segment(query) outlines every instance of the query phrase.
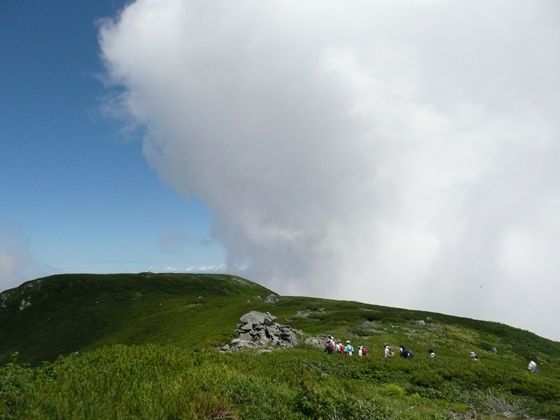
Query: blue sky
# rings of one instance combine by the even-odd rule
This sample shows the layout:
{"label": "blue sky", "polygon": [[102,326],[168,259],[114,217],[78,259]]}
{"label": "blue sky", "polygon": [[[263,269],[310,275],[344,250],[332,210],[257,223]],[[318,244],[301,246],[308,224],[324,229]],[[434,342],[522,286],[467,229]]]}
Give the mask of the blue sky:
{"label": "blue sky", "polygon": [[[0,5],[0,219],[0,235],[4,235],[5,248],[12,240],[22,243],[35,268],[24,273],[40,275],[52,272],[135,272],[149,270],[165,271],[171,266],[174,270],[223,264],[223,249],[211,240],[209,212],[198,199],[183,199],[172,189],[161,182],[142,155],[141,130],[124,130],[123,122],[104,114],[103,109],[107,90],[102,81],[104,71],[100,57],[97,20],[115,15],[125,2],[112,0],[78,2],[67,0],[43,1],[8,1]],[[2,289],[26,279],[12,269],[10,277],[1,279]]]}

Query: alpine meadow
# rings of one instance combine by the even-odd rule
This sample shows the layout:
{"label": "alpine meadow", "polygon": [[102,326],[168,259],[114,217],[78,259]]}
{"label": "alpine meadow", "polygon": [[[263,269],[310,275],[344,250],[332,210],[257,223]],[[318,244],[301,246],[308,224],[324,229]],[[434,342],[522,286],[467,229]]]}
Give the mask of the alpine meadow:
{"label": "alpine meadow", "polygon": [[[192,419],[352,418],[385,419],[560,418],[560,343],[502,324],[421,311],[416,311],[345,301],[280,295],[247,279],[226,275],[166,274],[143,273],[106,275],[57,275],[28,282],[0,294],[0,419]],[[250,345],[234,353],[222,350],[234,337],[241,316],[250,311],[268,312],[297,331],[298,343],[292,347]],[[325,354],[322,339],[330,336],[369,348],[368,356]],[[401,344],[414,351],[413,358],[384,358],[384,344],[397,348]],[[526,368],[529,358],[537,361],[540,371],[530,374]],[[471,350],[481,357],[476,363],[468,357]],[[435,358],[428,357],[428,349],[435,351]]]}

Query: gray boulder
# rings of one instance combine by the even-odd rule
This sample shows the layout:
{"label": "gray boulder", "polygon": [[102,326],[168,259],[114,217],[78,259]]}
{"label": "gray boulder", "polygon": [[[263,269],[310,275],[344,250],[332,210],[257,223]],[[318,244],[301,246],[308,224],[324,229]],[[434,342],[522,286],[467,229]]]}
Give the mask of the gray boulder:
{"label": "gray boulder", "polygon": [[242,324],[242,325],[238,327],[238,331],[241,332],[248,332],[252,330],[253,329],[252,324]]}
{"label": "gray boulder", "polygon": [[272,295],[267,296],[264,300],[265,303],[274,304],[276,304],[279,300],[280,299],[276,296],[271,294]]}
{"label": "gray boulder", "polygon": [[270,325],[266,327],[266,332],[268,337],[279,336],[280,334],[280,329],[275,325]]}
{"label": "gray boulder", "polygon": [[277,320],[277,317],[273,316],[268,311],[265,315],[264,325],[271,326],[269,325],[274,325],[276,320]]}
{"label": "gray boulder", "polygon": [[251,311],[241,317],[236,330],[236,337],[232,339],[230,343],[223,346],[221,350],[227,352],[234,352],[246,347],[256,348],[260,351],[272,347],[294,347],[298,342],[298,333],[289,326],[276,324],[276,317],[269,313],[264,313],[256,311]]}
{"label": "gray boulder", "polygon": [[261,324],[264,322],[265,314],[261,312],[256,311],[252,311],[240,317],[240,323],[243,324],[247,324],[252,325]]}
{"label": "gray boulder", "polygon": [[240,324],[249,324],[254,326],[259,325],[272,325],[277,318],[268,313],[264,313],[257,311],[252,311],[240,317]]}
{"label": "gray boulder", "polygon": [[244,341],[252,341],[252,335],[249,333],[241,333],[243,334],[239,334],[237,339]]}

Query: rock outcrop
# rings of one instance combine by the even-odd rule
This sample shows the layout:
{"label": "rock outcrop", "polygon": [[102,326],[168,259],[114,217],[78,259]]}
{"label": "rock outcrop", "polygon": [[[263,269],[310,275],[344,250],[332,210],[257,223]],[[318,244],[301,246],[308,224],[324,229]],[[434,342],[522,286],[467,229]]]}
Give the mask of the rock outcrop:
{"label": "rock outcrop", "polygon": [[330,336],[326,334],[320,334],[322,335],[308,337],[306,338],[304,343],[307,345],[314,347],[320,348],[324,348],[326,343]]}
{"label": "rock outcrop", "polygon": [[279,299],[279,297],[275,295],[271,294],[272,295],[267,296],[264,300],[265,303],[274,304],[278,303]]}
{"label": "rock outcrop", "polygon": [[222,351],[238,351],[243,348],[253,348],[262,349],[278,347],[292,347],[298,343],[297,332],[287,325],[281,325],[276,322],[277,318],[269,313],[264,313],[256,311],[251,311],[240,318],[236,331],[236,337],[228,344],[222,347]]}

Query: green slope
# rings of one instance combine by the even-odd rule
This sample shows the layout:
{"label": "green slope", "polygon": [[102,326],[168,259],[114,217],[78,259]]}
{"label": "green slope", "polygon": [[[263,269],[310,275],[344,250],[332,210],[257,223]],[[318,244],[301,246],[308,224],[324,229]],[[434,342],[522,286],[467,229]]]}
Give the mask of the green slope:
{"label": "green slope", "polygon": [[58,275],[25,283],[19,287],[0,294],[0,363],[5,363],[13,352],[19,352],[20,360],[31,363],[54,359],[60,355],[104,344],[173,343],[198,348],[215,345],[227,339],[231,334],[232,326],[245,311],[247,300],[255,296],[265,297],[273,292],[257,284],[235,276],[187,274],[161,274],[144,273],[140,274],[96,275]]}
{"label": "green slope", "polygon": [[58,355],[106,344],[140,344],[145,343],[176,344],[196,349],[214,347],[229,340],[240,316],[250,310],[270,311],[284,322],[311,335],[329,333],[341,338],[352,337],[375,347],[382,342],[411,346],[419,353],[433,346],[438,352],[465,353],[471,351],[491,355],[496,348],[500,357],[536,357],[543,363],[556,364],[560,355],[560,343],[545,339],[534,334],[502,324],[421,311],[414,311],[352,302],[303,297],[278,297],[278,303],[265,303],[263,299],[274,292],[248,280],[227,275],[173,274],[135,274],[94,275],[84,274],[52,276],[28,282],[0,294],[0,363],[5,363],[13,352],[19,352],[20,360],[32,363],[55,359]]}
{"label": "green slope", "polygon": [[[259,285],[232,275],[144,274],[132,275],[75,275],[53,276],[24,284],[0,295],[0,356],[5,367],[0,368],[0,418],[425,418],[498,418],[511,415],[553,419],[560,418],[560,344],[506,325],[420,311],[413,311],[352,302],[300,297],[277,296],[276,303],[268,303],[262,298],[275,293]],[[216,348],[231,339],[239,316],[251,310],[269,311],[284,322],[310,336],[327,333],[371,348],[368,358],[327,356],[319,349],[306,346],[264,354],[249,352],[222,355]],[[412,360],[384,360],[383,343],[403,344],[417,352]],[[542,372],[530,376],[526,370],[528,356],[536,358]],[[467,356],[471,350],[481,355],[481,361],[473,364]],[[13,352],[19,352],[19,364],[8,363]],[[429,347],[437,351],[435,361],[426,357]],[[60,354],[68,356],[43,365],[38,362],[55,360]]]}

